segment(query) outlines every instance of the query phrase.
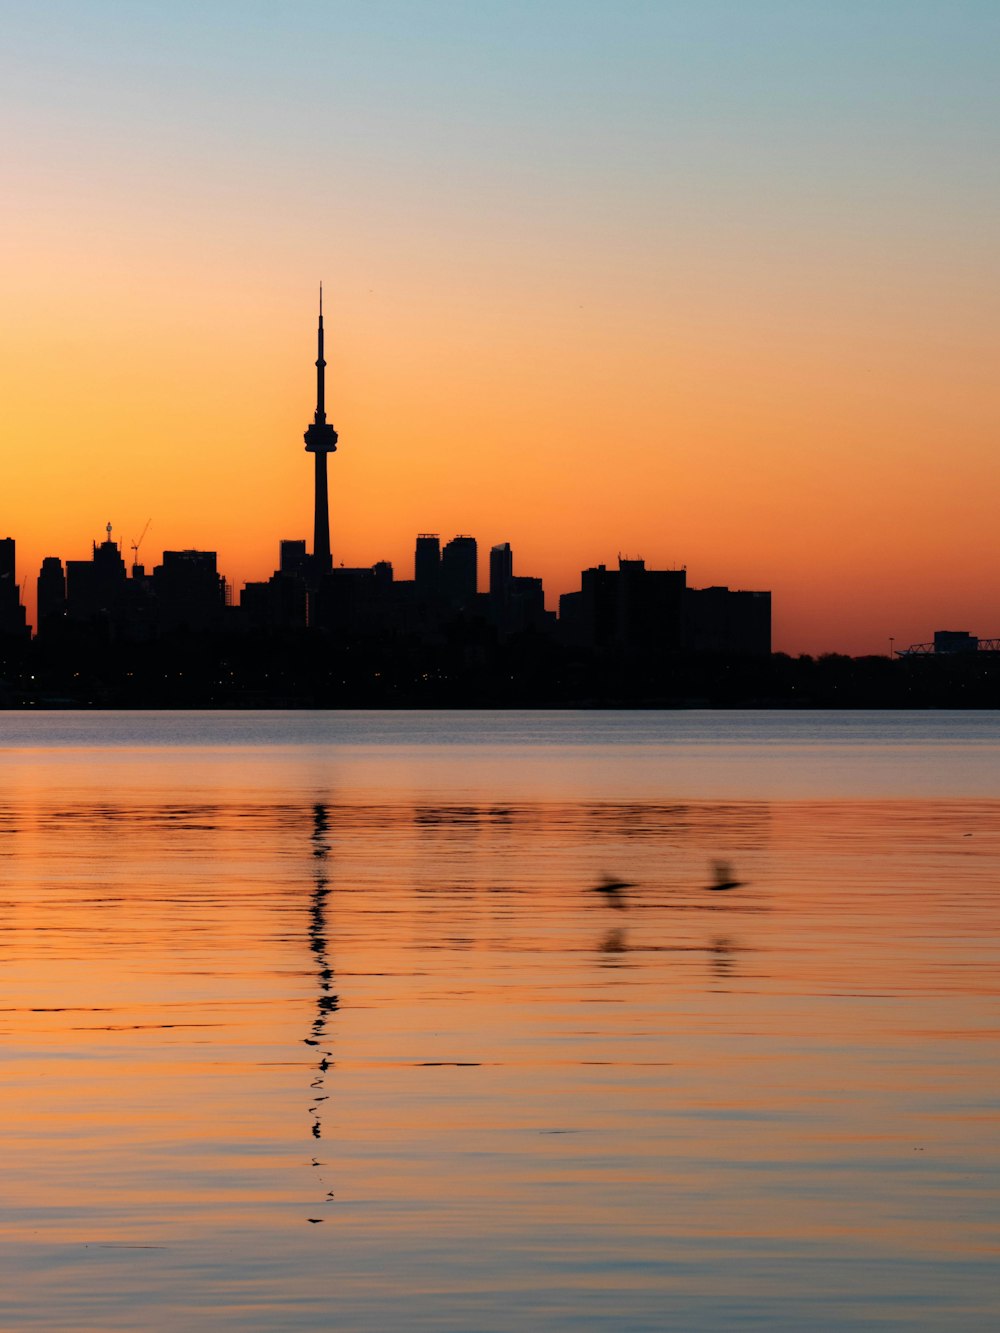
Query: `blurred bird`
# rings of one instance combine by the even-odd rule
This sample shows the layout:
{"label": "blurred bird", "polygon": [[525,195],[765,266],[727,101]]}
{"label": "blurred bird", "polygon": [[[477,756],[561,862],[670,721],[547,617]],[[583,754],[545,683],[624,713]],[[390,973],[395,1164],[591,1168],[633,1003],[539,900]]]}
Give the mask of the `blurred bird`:
{"label": "blurred bird", "polygon": [[610,905],[620,909],[625,908],[624,891],[635,886],[630,882],[604,875],[600,883],[594,886],[592,891],[603,894]]}
{"label": "blurred bird", "polygon": [[708,889],[716,891],[723,890],[729,890],[739,886],[744,882],[735,877],[731,863],[724,860],[715,860],[712,864],[713,882],[706,886]]}

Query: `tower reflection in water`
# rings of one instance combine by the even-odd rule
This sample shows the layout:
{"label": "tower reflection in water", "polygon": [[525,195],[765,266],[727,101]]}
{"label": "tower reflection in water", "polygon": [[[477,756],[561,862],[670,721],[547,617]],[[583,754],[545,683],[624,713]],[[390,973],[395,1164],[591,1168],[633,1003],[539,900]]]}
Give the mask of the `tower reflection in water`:
{"label": "tower reflection in water", "polygon": [[[308,1112],[312,1116],[311,1133],[315,1140],[322,1139],[322,1109],[329,1095],[326,1091],[326,1075],[331,1067],[332,1051],[326,1048],[328,1041],[327,1025],[330,1015],[338,1008],[338,998],[333,989],[333,971],[329,964],[326,915],[328,898],[331,892],[328,869],[328,858],[331,850],[329,834],[329,812],[325,805],[318,803],[313,806],[312,852],[314,860],[314,887],[311,895],[308,933],[309,947],[315,961],[318,985],[316,1009],[305,1044],[315,1049],[319,1057],[310,1086],[313,1094]],[[322,1168],[324,1162],[314,1155],[311,1163],[314,1168]],[[327,1189],[324,1201],[333,1200],[334,1192]],[[315,1223],[324,1219],[308,1218]]]}

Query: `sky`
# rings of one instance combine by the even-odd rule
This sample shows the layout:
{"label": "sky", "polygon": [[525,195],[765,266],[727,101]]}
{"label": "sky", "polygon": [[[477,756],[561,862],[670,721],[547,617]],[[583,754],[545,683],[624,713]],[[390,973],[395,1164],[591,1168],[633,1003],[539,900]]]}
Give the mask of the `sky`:
{"label": "sky", "polygon": [[411,577],[415,533],[474,534],[484,581],[488,546],[510,540],[517,573],[544,577],[549,605],[578,585],[580,569],[628,554],[659,568],[687,567],[689,584],[773,590],[774,648],[789,652],[884,653],[947,628],[1000,636],[1000,404],[996,358],[1000,299],[1000,7],[995,0],[623,0],[263,2],[252,0],[6,0],[0,61],[1,167],[4,178],[0,534],[14,536],[29,603],[41,557],[85,558],[109,521],[127,559],[148,520],[139,558],[152,566],[165,548],[213,548],[233,585],[270,574],[281,537],[311,537],[311,463],[301,440],[314,408],[316,286],[325,282],[329,415],[341,438],[330,464],[332,550],[338,564],[392,560],[398,577]]}

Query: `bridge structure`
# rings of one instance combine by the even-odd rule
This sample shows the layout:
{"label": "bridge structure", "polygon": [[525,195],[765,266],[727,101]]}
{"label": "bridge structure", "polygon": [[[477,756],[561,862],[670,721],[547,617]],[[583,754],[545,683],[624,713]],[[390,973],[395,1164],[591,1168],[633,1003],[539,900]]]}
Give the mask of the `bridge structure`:
{"label": "bridge structure", "polygon": [[931,642],[912,644],[908,648],[896,650],[894,656],[902,658],[935,656],[939,657],[944,656],[951,657],[972,654],[1000,654],[1000,637],[990,638],[980,638],[962,633],[960,637],[949,632],[939,632]]}

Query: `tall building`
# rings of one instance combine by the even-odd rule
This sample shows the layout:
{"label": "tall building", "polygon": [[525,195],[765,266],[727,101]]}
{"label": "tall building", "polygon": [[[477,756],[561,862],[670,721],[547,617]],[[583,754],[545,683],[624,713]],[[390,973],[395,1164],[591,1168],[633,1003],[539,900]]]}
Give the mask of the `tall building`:
{"label": "tall building", "polygon": [[111,539],[112,528],[110,522],[107,526],[107,539],[100,544],[93,542],[91,561],[67,560],[66,567],[67,614],[73,621],[110,623],[117,615],[125,595],[127,580],[126,567],[118,544]]}
{"label": "tall building", "polygon": [[416,539],[414,563],[414,578],[418,597],[424,600],[435,600],[439,594],[441,553],[438,534],[419,534]]}
{"label": "tall building", "polygon": [[478,586],[478,550],[476,538],[466,535],[457,535],[445,545],[441,554],[440,577],[442,599],[449,609],[460,610],[471,607],[476,597]]}
{"label": "tall building", "polygon": [[297,575],[304,575],[308,567],[308,558],[306,550],[306,541],[298,539],[285,539],[280,541],[279,548],[279,570],[282,574]]}
{"label": "tall building", "polygon": [[319,306],[317,373],[317,403],[314,418],[304,435],[306,451],[313,453],[315,460],[314,536],[312,560],[312,578],[316,582],[332,568],[330,544],[327,474],[327,455],[337,450],[338,433],[326,419],[325,402],[325,382],[324,335],[321,285]]}
{"label": "tall building", "polygon": [[490,552],[489,593],[485,600],[489,617],[501,639],[527,632],[552,632],[555,627],[555,615],[545,611],[544,592],[541,579],[515,576],[512,549],[508,542],[493,545]]}
{"label": "tall building", "polygon": [[225,600],[224,580],[217,570],[216,552],[188,549],[179,551],[164,551],[162,564],[153,569],[153,585],[158,623],[161,631],[183,629],[199,632],[217,630],[221,625]]}
{"label": "tall building", "polygon": [[510,544],[506,542],[492,546],[490,553],[489,576],[489,591],[491,599],[503,605],[509,600],[513,575],[513,556]]}
{"label": "tall building", "polygon": [[37,632],[42,633],[61,624],[66,614],[66,582],[64,569],[60,557],[48,556],[43,559],[37,582],[37,613],[38,619]]}
{"label": "tall building", "polygon": [[0,539],[0,635],[23,637],[28,633],[26,622],[25,609],[21,603],[16,578],[16,546],[13,538]]}

